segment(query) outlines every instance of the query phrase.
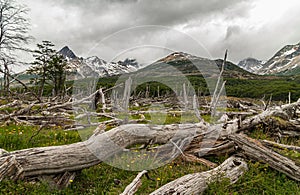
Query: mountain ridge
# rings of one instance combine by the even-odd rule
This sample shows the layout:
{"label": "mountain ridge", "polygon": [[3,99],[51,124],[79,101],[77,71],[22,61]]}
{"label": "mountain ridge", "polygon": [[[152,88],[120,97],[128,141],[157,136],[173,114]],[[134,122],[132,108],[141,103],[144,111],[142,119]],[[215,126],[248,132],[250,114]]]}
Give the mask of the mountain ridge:
{"label": "mountain ridge", "polygon": [[67,71],[72,73],[72,76],[76,75],[77,79],[81,78],[98,77],[104,77],[117,75],[136,71],[137,70],[139,66],[138,62],[134,59],[128,59],[128,58],[123,61],[113,62],[109,62],[109,63],[102,59],[97,56],[93,56],[85,58],[76,56],[76,54],[67,46],[65,46],[58,52],[65,57],[69,64],[69,70]]}
{"label": "mountain ridge", "polygon": [[247,58],[239,62],[238,65],[242,68],[256,74],[267,75],[273,74],[276,75],[283,75],[281,74],[290,75],[299,74],[300,62],[300,43],[292,45],[287,45],[285,46],[274,54],[270,59],[265,62],[251,58]]}

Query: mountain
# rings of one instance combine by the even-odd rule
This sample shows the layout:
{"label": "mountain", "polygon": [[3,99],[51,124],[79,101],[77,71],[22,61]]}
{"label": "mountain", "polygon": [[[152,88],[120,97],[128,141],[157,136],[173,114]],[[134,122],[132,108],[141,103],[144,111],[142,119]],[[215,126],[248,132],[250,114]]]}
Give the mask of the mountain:
{"label": "mountain", "polygon": [[238,63],[238,66],[247,71],[255,74],[260,74],[260,72],[259,72],[263,67],[264,62],[260,60],[258,60],[254,58],[247,58],[243,60]]}
{"label": "mountain", "polygon": [[64,56],[67,60],[69,65],[69,69],[68,71],[72,73],[71,76],[72,77],[76,75],[76,78],[83,78],[96,77],[96,78],[112,76],[127,73],[133,72],[138,70],[139,66],[138,62],[134,59],[125,59],[124,61],[112,62],[109,63],[104,60],[99,58],[100,57],[94,56],[85,58],[79,57],[67,46],[66,46],[60,50],[59,53]]}
{"label": "mountain", "polygon": [[239,62],[238,66],[248,71],[256,74],[267,75],[273,74],[274,75],[290,75],[299,74],[300,72],[300,43],[299,43],[295,45],[288,45],[284,47],[280,50],[270,59],[266,62],[260,61],[253,58],[248,58]]}
{"label": "mountain", "polygon": [[[220,74],[220,70],[224,60],[219,59],[217,60],[212,60],[191,55],[186,53],[180,52],[175,52],[160,60],[138,71],[150,72],[154,74],[160,75],[160,76],[164,74],[165,70],[167,75],[171,69],[172,70],[169,66],[176,68],[179,72],[179,74],[190,75],[198,75],[206,77],[216,77]],[[257,77],[257,75],[251,73],[243,69],[232,63],[227,61],[225,65],[225,69],[222,77],[232,78],[247,79],[251,79]],[[178,71],[174,71],[174,75]]]}
{"label": "mountain", "polygon": [[293,72],[294,69],[300,68],[300,43],[299,43],[295,45],[288,45],[284,47],[280,50],[269,60],[264,64],[262,69],[261,70],[263,74],[275,74],[287,72]]}
{"label": "mountain", "polygon": [[78,58],[71,49],[67,46],[64,47],[58,52],[65,57],[65,58],[69,60],[73,60]]}

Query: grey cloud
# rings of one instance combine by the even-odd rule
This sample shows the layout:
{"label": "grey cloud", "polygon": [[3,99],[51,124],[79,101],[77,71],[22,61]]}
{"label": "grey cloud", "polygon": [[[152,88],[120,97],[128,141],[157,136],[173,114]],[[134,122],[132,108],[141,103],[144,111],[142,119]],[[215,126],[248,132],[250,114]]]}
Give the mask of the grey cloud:
{"label": "grey cloud", "polygon": [[[120,30],[136,26],[145,25],[160,25],[178,29],[192,36],[206,48],[210,52],[212,57],[218,58],[222,57],[225,49],[230,49],[230,59],[236,62],[248,56],[257,57],[263,59],[267,59],[275,51],[287,43],[292,43],[299,42],[299,37],[300,29],[298,28],[300,21],[296,8],[285,15],[278,21],[270,21],[268,25],[264,26],[259,29],[247,27],[247,18],[251,17],[251,10],[262,0],[227,0],[225,1],[219,0],[121,0],[19,0],[28,4],[32,11],[32,21],[35,26],[32,31],[38,42],[44,40],[51,40],[59,47],[68,45],[79,55],[96,55],[105,58],[109,50],[107,52],[95,49],[91,50],[99,41],[112,34]],[[149,32],[130,33],[107,46],[107,47],[113,47],[125,48],[130,42],[139,43],[166,32],[157,30]],[[181,44],[185,41],[171,34],[167,35],[176,41],[172,43],[165,43],[176,47],[176,43],[179,49]],[[266,7],[265,11],[270,11],[270,7]],[[203,52],[203,57],[211,57],[206,55]],[[157,39],[163,42],[163,38],[159,39]]]}
{"label": "grey cloud", "polygon": [[[250,1],[242,0],[231,0],[223,1],[213,0],[209,1],[205,0],[176,0],[178,1],[170,0],[129,0],[125,1],[117,0],[110,1],[106,0],[82,0],[84,1],[76,0],[64,0],[62,1],[56,0],[56,2],[67,9],[70,7],[75,7],[79,8],[82,12],[82,17],[89,16],[100,17],[108,13],[115,13],[117,15],[125,16],[129,16],[132,21],[141,24],[170,25],[179,24],[177,23],[186,22],[196,17],[203,16],[215,12],[221,12],[226,9],[230,9],[231,7],[235,7],[235,5]],[[126,22],[131,23],[131,21],[129,20]],[[230,12],[233,14],[235,12]]]}
{"label": "grey cloud", "polygon": [[227,31],[225,39],[226,40],[230,39],[230,38],[236,34],[238,34],[241,30],[239,26],[233,25],[234,26],[229,26],[227,29]]}
{"label": "grey cloud", "polygon": [[[180,0],[176,1],[168,0],[155,0],[151,1],[147,0],[139,0],[121,1],[116,0],[112,1],[104,0],[90,0],[80,1],[68,0],[60,1],[56,0],[56,4],[66,10],[73,9],[77,10],[80,20],[71,22],[77,22],[81,29],[71,32],[73,38],[69,41],[84,40],[84,43],[73,43],[81,54],[87,49],[84,47],[79,48],[79,45],[83,46],[91,44],[121,29],[142,25],[153,25],[173,26],[186,24],[194,20],[200,25],[205,21],[206,17],[216,13],[226,13],[231,9],[241,4],[245,4],[246,1],[235,0],[221,1],[214,0],[210,1],[204,0]],[[235,11],[229,11],[233,18]],[[240,13],[237,13],[237,17],[240,17]],[[243,13],[247,13],[245,9]],[[129,40],[132,37],[128,37]]]}

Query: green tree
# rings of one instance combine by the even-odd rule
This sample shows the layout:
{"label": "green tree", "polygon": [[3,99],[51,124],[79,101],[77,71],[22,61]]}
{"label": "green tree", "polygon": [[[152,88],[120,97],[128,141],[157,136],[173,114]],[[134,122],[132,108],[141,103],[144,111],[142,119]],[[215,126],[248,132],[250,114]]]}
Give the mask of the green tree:
{"label": "green tree", "polygon": [[49,62],[48,66],[47,77],[48,80],[52,82],[51,83],[53,87],[53,95],[55,96],[64,97],[65,93],[65,84],[67,73],[68,65],[66,60],[62,55],[58,54],[57,54],[53,56]]}
{"label": "green tree", "polygon": [[28,73],[37,75],[33,82],[39,86],[38,91],[39,97],[42,97],[44,93],[44,89],[46,84],[52,86],[53,90],[53,96],[63,96],[65,91],[65,85],[67,70],[68,67],[67,62],[63,56],[57,52],[54,48],[55,45],[49,41],[44,41],[40,44],[37,44],[38,49],[34,51],[35,60],[32,65],[28,71]]}
{"label": "green tree", "polygon": [[42,44],[37,44],[38,49],[33,52],[33,55],[35,59],[28,71],[29,74],[34,74],[37,76],[34,80],[35,84],[39,86],[38,91],[39,98],[43,96],[44,88],[46,83],[48,67],[49,67],[49,62],[51,61],[52,57],[56,55],[56,51],[54,48],[53,50],[54,44],[49,41],[43,41]]}

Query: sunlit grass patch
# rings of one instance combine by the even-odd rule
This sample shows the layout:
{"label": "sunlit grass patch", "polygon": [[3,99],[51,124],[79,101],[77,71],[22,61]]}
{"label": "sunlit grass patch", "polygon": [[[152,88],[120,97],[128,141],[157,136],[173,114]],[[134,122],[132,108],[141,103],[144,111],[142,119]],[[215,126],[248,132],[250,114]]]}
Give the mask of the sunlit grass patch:
{"label": "sunlit grass patch", "polygon": [[39,131],[39,127],[20,125],[11,125],[7,126],[0,126],[0,148],[10,151],[24,149],[34,147],[53,146],[57,145],[61,145],[73,143],[81,141],[81,139],[78,132],[66,132],[61,129],[61,127],[46,128]]}

